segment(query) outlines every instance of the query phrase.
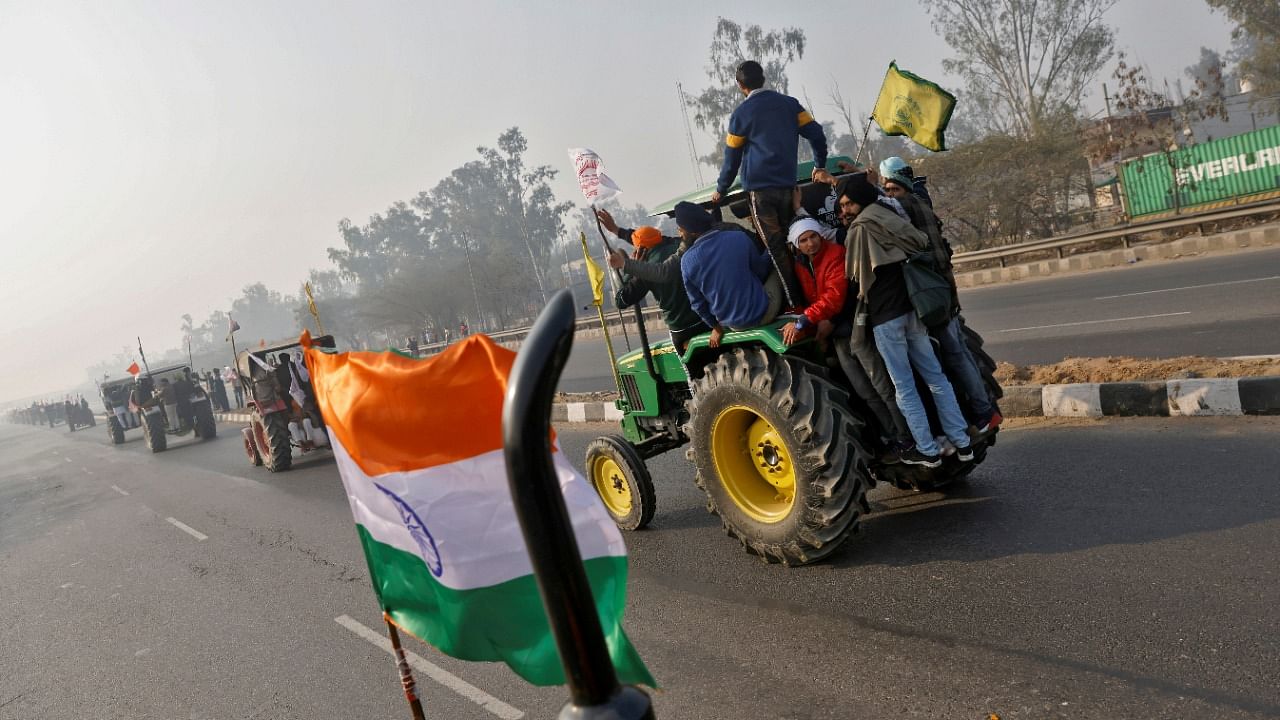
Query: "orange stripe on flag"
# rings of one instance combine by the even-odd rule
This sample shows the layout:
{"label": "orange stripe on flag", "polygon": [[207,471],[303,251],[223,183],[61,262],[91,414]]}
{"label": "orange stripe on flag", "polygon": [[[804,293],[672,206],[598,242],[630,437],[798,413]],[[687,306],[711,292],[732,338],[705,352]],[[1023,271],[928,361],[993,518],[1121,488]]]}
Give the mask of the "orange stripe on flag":
{"label": "orange stripe on flag", "polygon": [[501,417],[504,396],[515,353],[494,343],[486,335],[474,335],[447,348],[444,352],[425,360],[412,359],[390,352],[352,352],[333,354],[307,348],[306,362],[325,422],[361,469],[370,476],[425,468],[451,463],[502,448]]}

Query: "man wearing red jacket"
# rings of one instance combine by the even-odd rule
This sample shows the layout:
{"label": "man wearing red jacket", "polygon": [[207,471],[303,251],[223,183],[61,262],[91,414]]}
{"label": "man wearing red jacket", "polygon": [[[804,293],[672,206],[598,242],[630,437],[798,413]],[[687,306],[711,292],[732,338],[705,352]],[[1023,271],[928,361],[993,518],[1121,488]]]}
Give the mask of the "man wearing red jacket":
{"label": "man wearing red jacket", "polygon": [[787,238],[796,249],[795,272],[806,302],[800,319],[783,327],[782,332],[784,340],[789,346],[804,337],[814,334],[820,339],[826,338],[834,328],[833,321],[844,307],[848,289],[848,282],[844,274],[845,251],[843,246],[827,240],[823,235],[835,233],[814,219],[804,218],[792,223]]}
{"label": "man wearing red jacket", "polygon": [[[833,241],[837,231],[811,218],[802,218],[791,225],[787,238],[797,250],[795,272],[807,303],[799,320],[782,327],[783,340],[789,345],[813,333],[820,341],[831,335],[840,323],[848,296],[849,284],[845,272],[845,247]],[[880,425],[882,443],[887,451],[881,457],[884,462],[897,462],[896,447],[908,436],[909,429],[904,418],[890,397],[887,401],[877,390],[859,361],[847,350],[848,342],[837,342],[837,355],[854,391],[866,404]],[[849,328],[846,320],[842,334],[847,338]]]}

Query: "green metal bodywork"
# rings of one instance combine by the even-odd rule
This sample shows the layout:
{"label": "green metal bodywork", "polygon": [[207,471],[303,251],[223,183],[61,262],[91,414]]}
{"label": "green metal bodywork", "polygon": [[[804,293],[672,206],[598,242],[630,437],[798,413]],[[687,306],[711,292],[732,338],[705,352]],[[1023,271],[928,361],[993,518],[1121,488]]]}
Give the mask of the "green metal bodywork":
{"label": "green metal bodywork", "polygon": [[[686,201],[698,204],[705,204],[710,202],[711,196],[717,188],[713,184],[673,199],[659,205],[650,213],[654,216],[674,213],[675,204]],[[811,161],[797,164],[796,178],[797,184],[809,181],[815,164]],[[740,177],[729,189],[721,201],[722,205],[732,203],[741,197],[743,192]],[[846,156],[830,156],[827,161],[825,168],[833,172],[841,161],[854,164],[853,158]]]}
{"label": "green metal bodywork", "polygon": [[657,418],[671,412],[670,401],[664,402],[662,387],[687,387],[689,380],[687,367],[699,368],[714,359],[726,348],[741,344],[762,345],[777,354],[808,355],[815,345],[808,340],[789,346],[783,342],[781,328],[798,317],[784,314],[771,324],[739,331],[726,331],[718,350],[709,346],[710,334],[699,335],[690,341],[683,356],[677,353],[670,339],[651,344],[651,352],[657,378],[651,376],[641,350],[637,349],[618,358],[617,369],[624,391],[614,405],[623,412],[622,429],[628,441],[638,443],[646,439],[647,434],[638,421],[644,418]]}

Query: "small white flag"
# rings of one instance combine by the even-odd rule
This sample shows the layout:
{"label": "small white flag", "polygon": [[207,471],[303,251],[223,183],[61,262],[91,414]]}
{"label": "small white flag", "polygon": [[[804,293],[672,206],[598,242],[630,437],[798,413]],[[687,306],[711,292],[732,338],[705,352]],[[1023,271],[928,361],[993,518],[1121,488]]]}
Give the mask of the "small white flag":
{"label": "small white flag", "polygon": [[594,205],[622,192],[616,183],[605,174],[602,160],[594,151],[588,148],[570,148],[568,152],[575,169],[577,179],[581,190],[588,203]]}

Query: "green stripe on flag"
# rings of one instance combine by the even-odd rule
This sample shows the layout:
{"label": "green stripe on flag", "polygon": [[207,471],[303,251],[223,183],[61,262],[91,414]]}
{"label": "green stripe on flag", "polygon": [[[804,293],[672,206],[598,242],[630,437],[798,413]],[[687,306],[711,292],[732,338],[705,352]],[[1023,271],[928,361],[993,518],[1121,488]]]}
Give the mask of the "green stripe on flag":
{"label": "green stripe on flag", "polygon": [[[560,685],[566,682],[535,578],[530,574],[492,586],[465,590],[450,589],[435,581],[421,557],[375,540],[362,525],[356,526],[369,565],[372,583],[382,606],[398,626],[450,656],[469,661],[503,661],[528,682],[541,686]],[[626,556],[604,556],[584,562],[612,659],[621,682],[656,687],[655,681],[622,629],[627,571]]]}

